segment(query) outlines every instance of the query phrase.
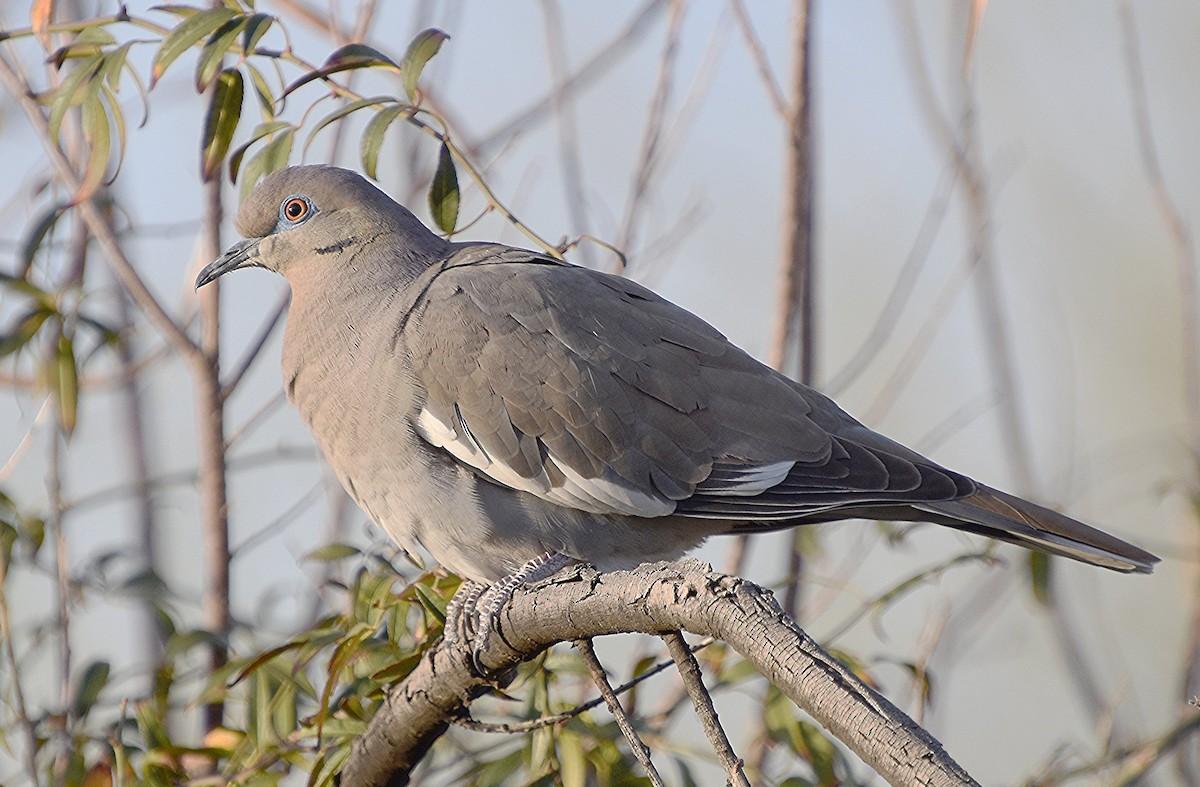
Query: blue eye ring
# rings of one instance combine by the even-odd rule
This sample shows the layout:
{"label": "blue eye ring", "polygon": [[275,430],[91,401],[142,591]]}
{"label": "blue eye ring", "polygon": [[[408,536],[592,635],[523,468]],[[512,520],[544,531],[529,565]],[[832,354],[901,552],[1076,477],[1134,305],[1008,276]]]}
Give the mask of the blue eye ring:
{"label": "blue eye ring", "polygon": [[306,220],[315,212],[315,208],[307,197],[300,196],[291,196],[281,203],[279,214],[281,222],[287,225],[294,226]]}

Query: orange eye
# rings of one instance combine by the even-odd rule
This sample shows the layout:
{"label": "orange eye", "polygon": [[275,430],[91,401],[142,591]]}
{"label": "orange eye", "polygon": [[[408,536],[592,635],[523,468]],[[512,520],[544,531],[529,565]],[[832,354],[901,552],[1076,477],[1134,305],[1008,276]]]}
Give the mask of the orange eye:
{"label": "orange eye", "polygon": [[310,209],[308,203],[304,200],[300,198],[292,198],[285,203],[283,209],[284,216],[289,220],[294,222],[302,219],[308,214]]}

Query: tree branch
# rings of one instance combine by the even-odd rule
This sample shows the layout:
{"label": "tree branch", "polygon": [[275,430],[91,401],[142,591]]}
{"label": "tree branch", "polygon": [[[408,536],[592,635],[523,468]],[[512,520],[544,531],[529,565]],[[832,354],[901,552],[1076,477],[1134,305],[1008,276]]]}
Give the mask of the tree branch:
{"label": "tree branch", "polygon": [[609,683],[604,669],[599,661],[590,639],[581,639],[576,641],[576,645],[596,685],[635,757],[641,765],[652,785],[662,787],[664,783],[651,759],[651,751],[637,734],[632,720],[621,704],[619,699]]}
{"label": "tree branch", "polygon": [[720,724],[711,697],[703,683],[700,667],[690,648],[679,631],[667,633],[662,637],[678,667],[683,682],[692,701],[707,736],[726,772],[728,784],[749,787],[749,783],[743,771],[743,762],[737,756]]}
{"label": "tree branch", "polygon": [[[715,573],[702,563],[692,561],[648,564],[631,571],[600,574],[586,565],[517,591],[501,615],[499,633],[481,654],[481,662],[497,673],[525,661],[557,642],[624,632],[659,633],[684,630],[725,640],[813,718],[894,785],[977,785],[931,736],[822,649],[784,614],[770,592],[744,580]],[[342,783],[365,786],[406,784],[412,769],[467,703],[486,692],[491,685],[471,668],[471,656],[463,646],[450,647],[444,643],[427,652],[419,666],[391,691],[352,753],[342,773]]]}

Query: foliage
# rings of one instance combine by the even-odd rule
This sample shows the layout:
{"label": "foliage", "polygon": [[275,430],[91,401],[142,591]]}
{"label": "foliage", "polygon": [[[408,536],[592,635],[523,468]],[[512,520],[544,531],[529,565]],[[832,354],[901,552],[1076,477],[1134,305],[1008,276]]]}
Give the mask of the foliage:
{"label": "foliage", "polygon": [[[201,181],[227,177],[245,192],[261,177],[292,162],[297,145],[307,154],[317,136],[358,114],[369,113],[358,143],[362,169],[375,178],[385,138],[398,120],[434,139],[436,166],[428,194],[430,214],[448,236],[460,226],[460,170],[467,175],[497,208],[551,253],[559,253],[508,214],[456,144],[444,119],[423,102],[420,74],[449,37],[439,29],[420,32],[399,59],[357,42],[338,47],[319,65],[307,62],[291,49],[285,20],[256,10],[251,2],[229,2],[219,7],[164,6],[143,17],[127,13],[48,27],[48,11],[30,29],[5,33],[6,40],[45,36],[49,29],[70,39],[49,55],[50,68],[60,77],[38,95],[54,145],[76,127],[85,143],[78,190],[49,205],[28,229],[15,272],[0,274],[5,300],[0,356],[12,359],[14,371],[29,365],[56,405],[56,424],[68,436],[76,425],[81,378],[128,342],[130,329],[93,314],[83,268],[63,272],[61,235],[83,203],[110,199],[105,188],[118,177],[127,143],[127,106],[118,99],[131,86],[141,102],[141,125],[153,124],[153,109],[165,79],[192,62],[191,88],[206,98],[197,161]],[[459,582],[436,571],[409,577],[385,560],[344,544],[329,544],[308,555],[316,563],[354,568],[351,582],[329,579],[323,591],[336,595],[341,612],[327,616],[280,642],[242,625],[223,638],[194,625],[172,604],[168,584],[149,569],[112,580],[121,555],[108,552],[71,579],[67,607],[92,595],[128,594],[151,607],[163,642],[161,657],[145,677],[149,690],[138,692],[103,659],[89,663],[69,677],[74,690],[65,706],[39,709],[15,703],[0,726],[0,744],[16,757],[23,729],[31,742],[36,769],[47,782],[75,785],[176,783],[213,774],[233,784],[274,785],[293,772],[306,773],[309,785],[330,785],[389,687],[409,673],[440,634],[447,600]],[[470,754],[469,759],[433,753],[438,766],[481,785],[518,778],[530,784],[645,784],[611,720],[601,723],[575,705],[585,673],[575,656],[555,651],[524,667],[514,684],[490,704],[520,723],[565,713],[562,719],[513,738],[451,736],[439,746]],[[46,516],[20,510],[20,503],[0,493],[1,587],[8,588],[20,572],[36,571],[45,552]],[[337,77],[366,70],[398,76],[403,95],[361,96]],[[17,671],[53,648],[52,633],[65,619],[45,621],[33,643],[22,643],[5,631]],[[831,773],[833,744],[806,724],[804,760],[819,784]],[[225,723],[196,735],[187,723],[198,707],[216,700],[225,702]],[[720,687],[730,689],[755,677],[722,655]],[[789,731],[799,729],[794,707],[775,696],[770,716]],[[230,648],[229,662],[205,677],[202,656],[212,644]],[[694,783],[687,746],[669,749],[684,783]],[[314,84],[325,89],[297,115],[286,107]],[[647,731],[665,735],[670,713]],[[793,743],[772,728],[765,742]],[[320,117],[313,112],[325,100],[338,105]],[[641,659],[634,673],[645,673],[654,660]],[[15,698],[21,685],[11,681],[4,694]],[[148,74],[136,66],[150,50]],[[258,114],[255,121],[246,116],[247,100]]]}

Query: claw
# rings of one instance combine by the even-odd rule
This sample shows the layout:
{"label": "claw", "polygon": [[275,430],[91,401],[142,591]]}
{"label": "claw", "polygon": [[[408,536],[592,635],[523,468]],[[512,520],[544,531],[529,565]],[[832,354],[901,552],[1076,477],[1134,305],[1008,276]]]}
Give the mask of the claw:
{"label": "claw", "polygon": [[444,638],[451,644],[472,640],[472,660],[477,671],[484,676],[489,672],[479,659],[494,632],[498,631],[500,613],[520,585],[543,579],[574,563],[575,559],[551,550],[532,559],[515,572],[490,585],[472,580],[463,583],[447,605]]}
{"label": "claw", "polygon": [[460,586],[447,605],[443,636],[448,643],[455,644],[470,639],[475,629],[474,625],[477,605],[481,596],[488,587],[486,584],[472,580],[466,580]]}

